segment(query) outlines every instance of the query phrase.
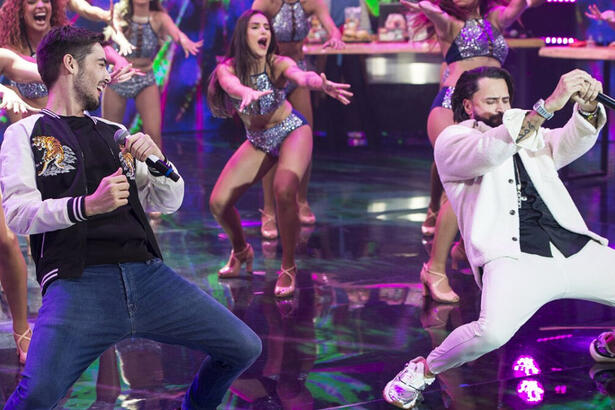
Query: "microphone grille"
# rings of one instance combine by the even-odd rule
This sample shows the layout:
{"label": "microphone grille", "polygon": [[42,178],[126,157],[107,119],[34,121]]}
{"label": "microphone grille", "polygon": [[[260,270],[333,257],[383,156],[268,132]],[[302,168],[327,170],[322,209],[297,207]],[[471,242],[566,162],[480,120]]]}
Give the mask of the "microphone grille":
{"label": "microphone grille", "polygon": [[130,135],[128,131],[126,129],[120,128],[114,134],[114,140],[117,144],[121,145],[125,145],[125,141],[128,136]]}

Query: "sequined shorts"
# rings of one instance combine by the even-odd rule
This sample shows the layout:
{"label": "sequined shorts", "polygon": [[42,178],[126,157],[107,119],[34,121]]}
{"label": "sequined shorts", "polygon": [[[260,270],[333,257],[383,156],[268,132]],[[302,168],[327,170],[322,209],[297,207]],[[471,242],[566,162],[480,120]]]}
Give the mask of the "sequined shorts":
{"label": "sequined shorts", "polygon": [[39,82],[21,83],[10,80],[9,85],[16,87],[21,95],[26,98],[31,99],[36,99],[40,98],[47,97],[48,91],[45,84]]}
{"label": "sequined shorts", "polygon": [[120,83],[115,83],[108,85],[122,97],[126,99],[134,99],[142,90],[151,85],[156,83],[155,78],[153,71],[148,71],[144,76],[134,75],[130,80]]}
{"label": "sequined shorts", "polygon": [[436,107],[441,107],[452,110],[452,97],[455,87],[443,87],[439,91],[434,100],[430,109],[431,111]]}
{"label": "sequined shorts", "polygon": [[279,156],[279,148],[289,134],[298,128],[304,125],[308,125],[307,121],[298,111],[293,110],[285,119],[271,128],[263,130],[246,130],[246,134],[248,141],[250,141],[254,147],[276,157]]}

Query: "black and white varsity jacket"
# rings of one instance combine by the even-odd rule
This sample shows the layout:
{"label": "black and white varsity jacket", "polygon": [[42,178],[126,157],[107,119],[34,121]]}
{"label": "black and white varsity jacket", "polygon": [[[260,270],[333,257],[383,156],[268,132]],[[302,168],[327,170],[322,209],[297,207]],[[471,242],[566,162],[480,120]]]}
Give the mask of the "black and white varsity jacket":
{"label": "black and white varsity jacket", "polygon": [[[45,109],[39,114],[30,116],[12,125],[6,130],[0,152],[0,187],[2,191],[2,204],[8,226],[17,234],[31,235],[31,252],[36,265],[37,278],[43,293],[54,279],[80,277],[85,267],[87,225],[85,213],[85,197],[93,192],[87,192],[86,170],[83,161],[83,154],[77,138],[68,125],[59,115]],[[152,175],[144,162],[125,159],[116,143],[108,142],[109,148],[126,175],[130,185],[129,202],[143,226],[154,255],[161,258],[161,253],[144,211],[175,212],[183,201],[184,179],[174,182],[167,178]],[[90,116],[97,126],[124,128],[123,126],[97,117]]]}

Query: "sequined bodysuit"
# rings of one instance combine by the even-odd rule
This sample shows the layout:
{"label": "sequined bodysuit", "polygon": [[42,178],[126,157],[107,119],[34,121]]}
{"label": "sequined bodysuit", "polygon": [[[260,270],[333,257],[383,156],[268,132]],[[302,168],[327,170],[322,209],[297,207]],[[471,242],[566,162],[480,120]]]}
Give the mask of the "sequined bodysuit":
{"label": "sequined bodysuit", "polygon": [[44,83],[37,82],[25,83],[21,83],[10,80],[9,85],[17,88],[19,92],[24,98],[31,99],[36,99],[45,97],[48,95],[48,91]]}
{"label": "sequined bodysuit", "polygon": [[[300,113],[294,110],[282,121],[267,129],[248,129],[246,126],[246,138],[258,149],[274,156],[278,156],[280,147],[283,142],[290,133],[301,126],[308,124],[306,119]],[[250,116],[257,115],[266,115],[272,113],[286,101],[286,88],[276,88],[271,81],[267,73],[264,72],[250,77],[255,89],[259,91],[272,90],[270,94],[263,96],[259,100],[252,103],[241,111],[241,114]],[[241,100],[230,98],[232,104],[238,111],[241,104]]]}
{"label": "sequined bodysuit", "polygon": [[273,28],[277,42],[299,42],[304,40],[307,36],[310,30],[310,25],[308,17],[299,0],[293,3],[289,3],[283,0],[282,6],[272,20]]}
{"label": "sequined bodysuit", "polygon": [[[146,58],[153,59],[157,54],[159,47],[159,40],[148,19],[148,23],[142,23],[130,22],[128,31],[129,35],[127,39],[135,48],[130,54],[126,56],[127,59]],[[122,97],[126,99],[133,99],[145,88],[156,83],[156,79],[151,69],[142,76],[133,76],[130,80],[120,83],[116,83],[110,84],[110,87]],[[118,49],[117,45],[114,46]]]}
{"label": "sequined bodysuit", "polygon": [[491,24],[487,19],[480,18],[465,21],[464,26],[451,45],[446,54],[445,59],[446,63],[449,64],[468,58],[482,56],[493,57],[503,64],[507,56],[509,48],[502,34],[495,28]]}

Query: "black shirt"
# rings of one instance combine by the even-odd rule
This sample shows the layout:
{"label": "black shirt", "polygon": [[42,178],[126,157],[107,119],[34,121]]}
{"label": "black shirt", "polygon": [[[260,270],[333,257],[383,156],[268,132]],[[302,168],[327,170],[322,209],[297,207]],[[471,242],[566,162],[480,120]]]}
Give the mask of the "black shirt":
{"label": "black shirt", "polygon": [[535,188],[518,154],[513,157],[516,170],[517,184],[520,178],[522,199],[519,211],[520,233],[520,244],[521,252],[531,254],[548,257],[552,257],[550,242],[566,257],[572,256],[582,249],[591,238],[585,235],[572,232],[560,226],[555,219]]}
{"label": "black shirt", "polygon": [[[148,242],[146,232],[132,207],[128,204],[108,213],[92,216],[87,219],[87,243],[86,266],[102,264],[133,262],[143,262],[155,258],[151,246]],[[64,117],[77,138],[83,153],[87,179],[87,191],[89,196],[95,192],[103,178],[115,172],[119,167],[119,158],[115,158],[110,146],[113,142],[112,128],[98,125],[88,116],[82,117]]]}

